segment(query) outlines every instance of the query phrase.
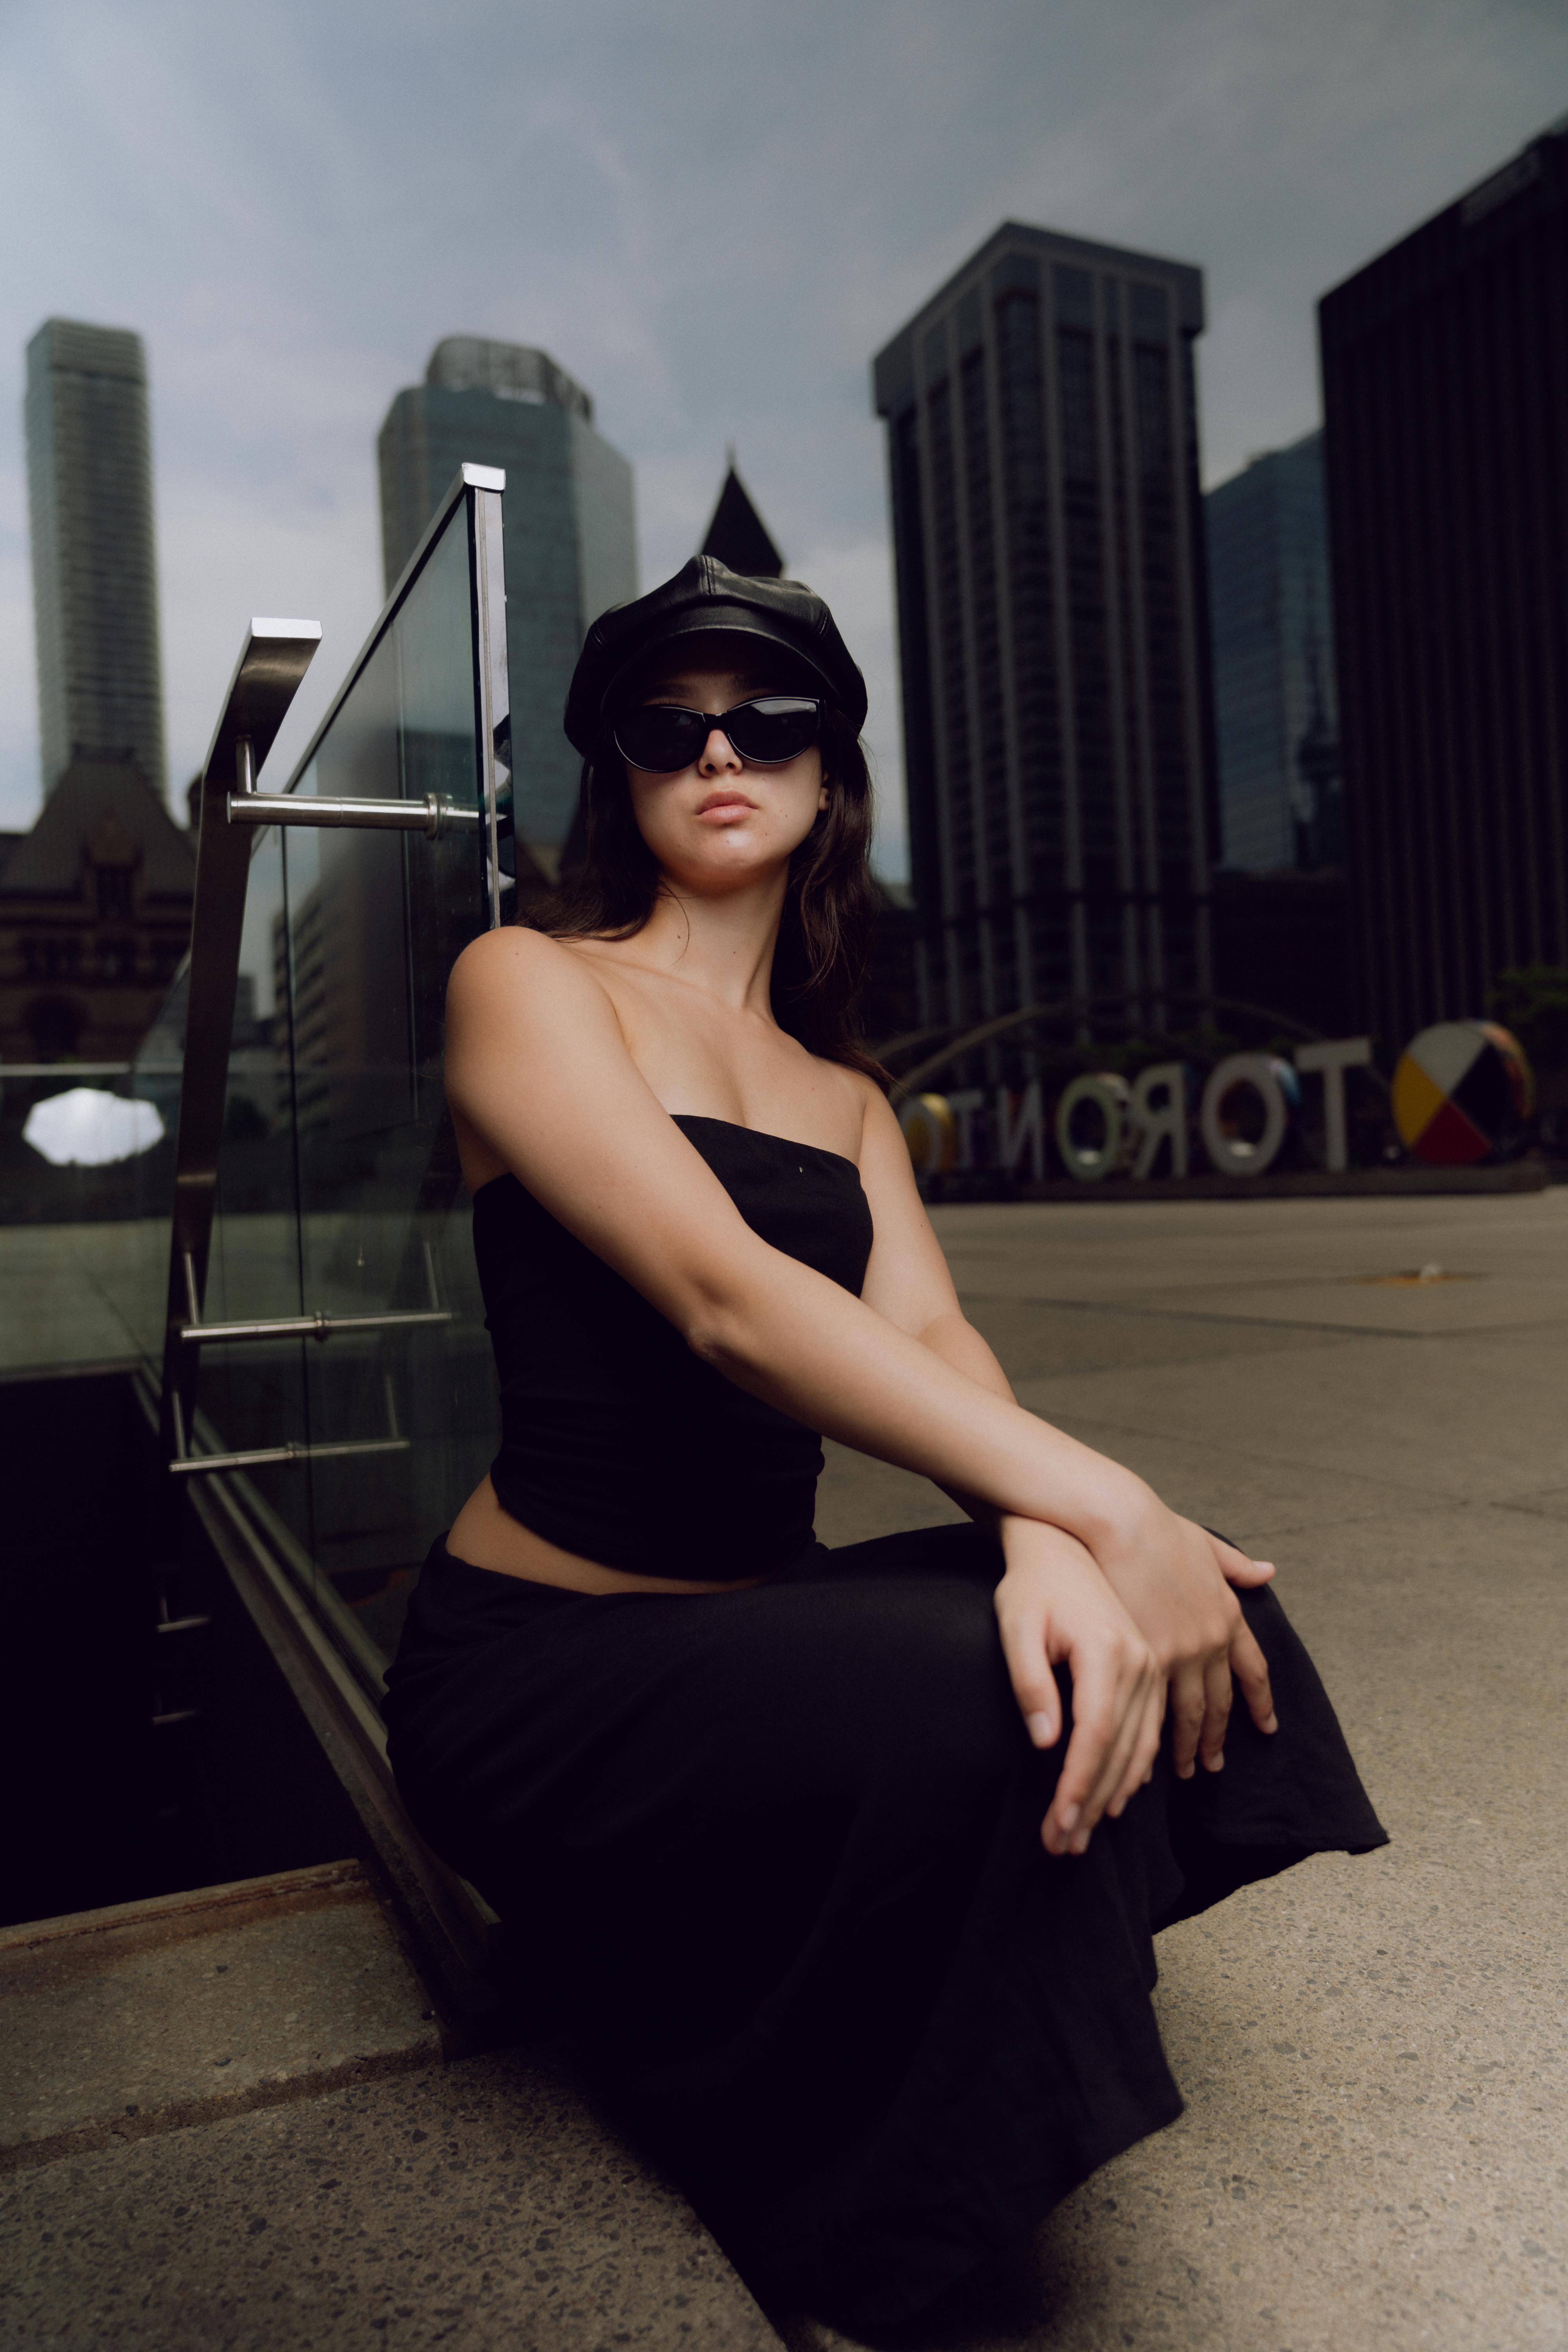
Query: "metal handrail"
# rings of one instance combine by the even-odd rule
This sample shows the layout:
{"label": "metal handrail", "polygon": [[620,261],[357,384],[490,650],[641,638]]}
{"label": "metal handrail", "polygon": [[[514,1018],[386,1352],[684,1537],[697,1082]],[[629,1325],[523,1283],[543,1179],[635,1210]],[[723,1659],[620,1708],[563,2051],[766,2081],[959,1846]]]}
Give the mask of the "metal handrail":
{"label": "metal handrail", "polygon": [[323,1342],[337,1333],[367,1331],[405,1327],[448,1324],[455,1319],[450,1309],[398,1311],[360,1316],[331,1316],[321,1311],[299,1317],[244,1319],[223,1322],[198,1321],[182,1328],[179,1338],[185,1346],[285,1338],[306,1337]]}
{"label": "metal handrail", "polygon": [[229,824],[357,828],[422,832],[433,839],[448,833],[480,829],[484,820],[483,810],[451,803],[432,793],[420,801],[381,802],[368,799],[289,795],[265,795],[247,788],[228,795],[226,812]]}
{"label": "metal handrail", "polygon": [[194,1260],[187,1253],[184,1265],[188,1322],[182,1327],[179,1336],[183,1345],[243,1342],[271,1339],[308,1337],[323,1343],[337,1332],[359,1332],[412,1326],[447,1324],[456,1319],[451,1310],[441,1307],[432,1253],[425,1243],[425,1262],[431,1303],[429,1308],[389,1311],[365,1315],[333,1315],[320,1310],[301,1316],[248,1318],[209,1323],[202,1318],[200,1294]]}
{"label": "metal handrail", "polygon": [[226,797],[239,782],[242,760],[251,774],[268,754],[321,639],[319,622],[257,619],[250,624],[205,763],[200,786],[196,879],[192,926],[184,1072],[179,1108],[163,1358],[163,1429],[166,1459],[185,1449],[176,1442],[176,1414],[188,1418],[195,1398],[195,1363],[182,1343],[192,1286],[198,1301],[204,1293],[216,1201],[216,1177],[252,840],[226,822]]}

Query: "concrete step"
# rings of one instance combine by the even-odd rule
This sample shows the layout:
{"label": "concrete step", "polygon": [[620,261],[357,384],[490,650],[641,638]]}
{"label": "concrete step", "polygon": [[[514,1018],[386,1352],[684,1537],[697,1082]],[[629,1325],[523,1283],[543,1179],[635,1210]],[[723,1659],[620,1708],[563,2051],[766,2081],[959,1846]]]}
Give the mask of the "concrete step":
{"label": "concrete step", "polygon": [[11,1928],[0,1934],[0,2344],[77,2352],[304,2352],[347,2343],[468,2352],[601,2352],[612,2345],[719,2352],[778,2352],[774,2331],[690,2208],[598,2118],[565,2068],[541,2053],[495,2052],[443,2064],[440,2026],[369,1870],[352,1861]]}
{"label": "concrete step", "polygon": [[597,2122],[570,2081],[514,2052],[500,2052],[348,2087],[29,2169],[0,2182],[0,2344],[63,2352],[330,2352],[351,2347],[388,2352],[780,2352],[780,2339],[688,2205]]}
{"label": "concrete step", "polygon": [[352,1860],[0,1930],[0,2172],[428,2063],[441,2056],[441,2032],[425,1989],[405,1955],[365,1866]]}

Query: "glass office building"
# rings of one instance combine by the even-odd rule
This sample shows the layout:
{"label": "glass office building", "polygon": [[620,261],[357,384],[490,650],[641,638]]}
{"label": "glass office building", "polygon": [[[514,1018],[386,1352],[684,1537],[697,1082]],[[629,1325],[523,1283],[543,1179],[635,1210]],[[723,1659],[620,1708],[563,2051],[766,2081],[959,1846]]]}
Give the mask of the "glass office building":
{"label": "glass office building", "polygon": [[161,795],[166,783],[146,367],[141,337],[131,331],[53,318],[41,326],[27,346],[25,404],[43,785],[47,797],[78,751],[116,757],[130,751],[146,782]]}
{"label": "glass office building", "polygon": [[910,835],[923,1020],[933,1024],[974,1025],[1026,1005],[1075,1003],[1082,1030],[1168,1024],[1193,1017],[1211,992],[1208,900],[1210,844],[1216,841],[1193,346],[1204,324],[1202,274],[1190,266],[1007,222],[939,289],[874,361],[873,399],[888,432]]}
{"label": "glass office building", "polygon": [[1343,853],[1321,436],[1316,431],[1288,448],[1254,457],[1241,473],[1207,493],[1204,500],[1224,860],[1227,866],[1263,871],[1334,865]]}
{"label": "glass office building", "polygon": [[1329,507],[1349,853],[1362,982],[1370,1024],[1395,1045],[1427,1023],[1481,1013],[1499,970],[1535,961],[1568,965],[1568,729],[1563,682],[1568,635],[1568,119],[1326,296],[1320,306]]}
{"label": "glass office building", "polygon": [[458,335],[437,345],[423,384],[397,394],[378,439],[384,573],[389,593],[459,465],[468,459],[504,470],[508,479],[507,572],[509,638],[517,697],[512,714],[518,834],[549,874],[576,814],[580,763],[561,731],[567,688],[586,627],[601,611],[637,594],[632,467],[595,430],[592,397],[541,350]]}

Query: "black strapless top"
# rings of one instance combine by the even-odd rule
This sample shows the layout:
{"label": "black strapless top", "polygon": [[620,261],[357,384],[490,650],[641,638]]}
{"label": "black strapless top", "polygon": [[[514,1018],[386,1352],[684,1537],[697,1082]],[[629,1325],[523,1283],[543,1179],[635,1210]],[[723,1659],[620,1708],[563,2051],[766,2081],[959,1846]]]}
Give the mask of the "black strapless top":
{"label": "black strapless top", "polygon": [[[772,1572],[801,1555],[812,1539],[816,1482],[823,1465],[818,1434],[743,1391],[693,1354],[672,1325],[552,1216],[509,1173],[488,1181],[473,1198],[473,1243],[500,1383],[502,1444],[490,1475],[501,1507],[544,1538],[599,1564],[651,1576],[723,1580]],[[871,1213],[853,1162],[833,1152],[708,1118],[679,1116],[675,1122],[710,1167],[749,1226],[770,1244],[859,1296],[872,1244]]]}

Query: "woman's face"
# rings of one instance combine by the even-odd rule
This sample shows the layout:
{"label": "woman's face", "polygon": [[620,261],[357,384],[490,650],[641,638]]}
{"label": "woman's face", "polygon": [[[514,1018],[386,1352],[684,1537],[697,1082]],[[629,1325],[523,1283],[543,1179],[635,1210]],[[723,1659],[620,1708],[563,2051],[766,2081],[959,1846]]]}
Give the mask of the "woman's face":
{"label": "woman's face", "polygon": [[[751,882],[784,867],[826,802],[819,748],[816,744],[784,765],[755,766],[740,758],[724,734],[714,728],[695,764],[675,774],[662,774],[626,766],[632,807],[637,826],[662,871],[688,889],[712,892]],[[672,652],[634,698],[640,704],[668,703],[716,715],[757,696],[789,690],[767,667],[765,652],[753,659],[721,640],[692,639]]]}

